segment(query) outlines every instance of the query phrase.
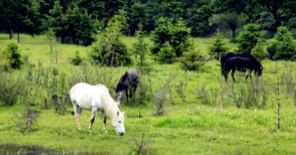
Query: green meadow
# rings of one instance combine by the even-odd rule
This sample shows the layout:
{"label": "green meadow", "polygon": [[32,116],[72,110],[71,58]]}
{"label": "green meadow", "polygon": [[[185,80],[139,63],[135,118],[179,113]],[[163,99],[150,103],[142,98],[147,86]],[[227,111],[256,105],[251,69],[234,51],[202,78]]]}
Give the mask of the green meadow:
{"label": "green meadow", "polygon": [[[32,101],[31,108],[36,108],[39,114],[37,121],[32,127],[31,132],[23,132],[15,126],[16,116],[22,112],[25,106],[18,101],[14,106],[0,106],[0,143],[8,144],[13,143],[24,145],[38,145],[59,150],[69,150],[94,153],[111,154],[135,154],[132,148],[136,147],[135,140],[145,135],[143,141],[147,143],[149,154],[280,154],[296,154],[296,73],[296,63],[288,61],[276,61],[265,60],[261,62],[264,68],[262,76],[258,79],[254,77],[250,80],[245,80],[244,73],[235,73],[237,83],[233,83],[230,74],[227,83],[221,73],[220,62],[216,60],[210,60],[197,72],[185,72],[177,62],[171,65],[154,63],[153,56],[148,56],[151,64],[151,73],[141,77],[148,88],[145,99],[138,97],[131,103],[123,102],[119,107],[121,111],[125,113],[125,126],[126,134],[122,136],[116,134],[110,119],[107,119],[107,127],[108,133],[103,133],[103,122],[100,111],[96,116],[92,131],[88,131],[90,120],[91,112],[86,110],[82,111],[81,122],[82,131],[77,129],[75,118],[70,112],[74,109],[68,100],[65,115],[58,114],[50,104],[48,108],[44,108],[44,99],[48,94],[46,85],[54,78],[48,75],[54,68],[66,74],[66,93],[76,82],[87,82],[92,84],[101,83],[107,85],[112,96],[114,97],[113,87],[115,87],[118,80],[127,70],[136,66],[107,67],[95,66],[90,65],[88,56],[91,50],[91,46],[86,47],[73,45],[59,44],[54,44],[54,50],[58,53],[51,53],[45,36],[38,36],[32,37],[21,33],[20,47],[22,56],[27,55],[29,58],[28,62],[35,65],[32,78],[31,85],[24,85],[31,88],[30,96]],[[160,116],[155,116],[155,102],[154,97],[158,90],[166,85],[170,90],[166,96],[168,101],[164,104],[165,112]],[[211,38],[193,38],[199,48],[207,57],[209,48],[215,40]],[[25,83],[30,70],[27,66],[22,69],[0,74],[12,78],[21,77]],[[73,57],[76,50],[78,50],[87,63],[81,66],[74,66],[69,63],[69,58]],[[122,42],[132,51],[132,46],[137,40],[132,37],[121,37]],[[9,34],[0,34],[0,50],[4,49],[9,38]],[[237,45],[225,39],[230,52],[236,49]],[[280,129],[278,129],[278,115],[280,119]],[[270,45],[271,40],[267,40],[266,46]],[[152,45],[150,39],[146,38],[147,42]],[[36,76],[40,77],[37,82]]]}

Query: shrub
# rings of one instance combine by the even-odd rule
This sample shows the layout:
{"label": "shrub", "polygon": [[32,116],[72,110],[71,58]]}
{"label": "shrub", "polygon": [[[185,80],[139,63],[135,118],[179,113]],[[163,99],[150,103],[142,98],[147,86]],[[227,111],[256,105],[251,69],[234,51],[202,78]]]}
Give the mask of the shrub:
{"label": "shrub", "polygon": [[[221,56],[224,52],[225,54],[228,49],[229,48],[225,47],[226,42],[225,44],[223,41],[224,37],[222,33],[218,31],[220,30],[218,29],[217,29],[217,33],[213,36],[215,39],[214,44],[210,47],[209,48],[210,52],[209,53],[210,55],[215,57],[215,58],[219,60],[220,58],[220,54]],[[235,40],[234,37],[233,39]]]}
{"label": "shrub", "polygon": [[21,67],[24,63],[22,59],[21,58],[21,51],[18,43],[14,40],[10,41],[9,42],[3,52],[2,50],[1,59],[3,59],[6,63],[4,65],[5,69],[8,70],[10,69],[8,68],[18,69],[22,68]]}
{"label": "shrub", "polygon": [[[136,67],[142,74],[145,73],[149,73],[151,69],[149,63],[147,61],[148,45],[144,40],[145,34],[144,36],[145,32],[146,31],[142,31],[143,26],[142,24],[138,24],[139,30],[137,32],[137,43],[134,43],[133,45],[135,54],[136,54]],[[137,57],[137,56],[139,56],[138,60]]]}
{"label": "shrub", "polygon": [[70,63],[73,65],[78,66],[82,63],[82,59],[79,54],[79,53],[78,49],[75,53],[75,57],[73,58],[71,58]]}
{"label": "shrub", "polygon": [[257,44],[256,45],[252,50],[251,52],[254,57],[258,60],[260,61],[267,57],[267,52],[265,48],[264,47],[262,39],[259,39]]}
{"label": "shrub", "polygon": [[24,88],[23,83],[24,85],[25,81],[21,79],[22,78],[18,76],[17,78],[12,77],[11,75],[3,72],[1,72],[0,75],[0,105],[9,106],[11,106],[15,104],[16,103]]}
{"label": "shrub", "polygon": [[185,70],[185,71],[189,70],[190,71],[197,71],[206,63],[202,60],[203,58],[203,57],[199,49],[196,48],[193,40],[192,39],[192,43],[189,49],[191,50],[189,51],[184,53],[182,57],[180,58],[179,59],[181,64],[181,68]]}
{"label": "shrub", "polygon": [[173,50],[173,49],[167,41],[163,46],[163,47],[160,48],[160,52],[158,53],[159,57],[158,61],[162,63],[166,63],[170,64],[174,62],[176,57],[176,55]]}
{"label": "shrub", "polygon": [[170,19],[160,18],[159,18],[157,23],[158,27],[152,32],[152,36],[151,40],[155,43],[151,50],[153,54],[156,54],[160,52],[162,47],[165,47],[166,42],[168,42],[172,48],[174,53],[176,54],[176,56],[180,57],[185,50],[186,52],[188,48],[190,44],[189,45],[189,41],[191,30],[191,29],[187,27],[183,20],[180,20],[173,24]]}
{"label": "shrub", "polygon": [[[127,66],[132,64],[132,61],[130,57],[131,55],[128,51],[126,45],[122,43],[119,41],[115,43],[111,43],[107,40],[101,40],[99,43],[99,45],[94,45],[94,43],[91,50],[91,54],[90,56],[92,60],[93,60],[95,64],[99,64],[108,66],[112,65],[111,64],[113,53],[113,49],[114,51],[113,67],[114,66],[118,66],[123,65]],[[115,51],[114,49],[115,47]]]}
{"label": "shrub", "polygon": [[261,33],[258,31],[259,27],[258,25],[254,24],[248,24],[244,26],[244,29],[245,31],[241,33],[240,34],[238,37],[238,44],[239,42],[238,51],[241,52],[248,52],[250,53],[251,51],[256,45],[258,41],[261,37]]}
{"label": "shrub", "polygon": [[289,32],[287,27],[281,26],[278,29],[278,31],[275,36],[274,39],[275,39],[278,41],[272,45],[273,47],[273,51],[275,48],[275,53],[272,58],[275,60],[283,59],[286,60],[290,60],[296,53],[296,46],[293,42],[293,37],[292,37],[290,32]]}

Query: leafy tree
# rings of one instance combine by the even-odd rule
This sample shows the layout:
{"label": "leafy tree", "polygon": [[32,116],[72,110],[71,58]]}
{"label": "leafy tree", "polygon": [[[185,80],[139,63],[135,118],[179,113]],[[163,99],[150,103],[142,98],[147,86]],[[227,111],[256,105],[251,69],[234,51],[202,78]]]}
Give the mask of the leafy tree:
{"label": "leafy tree", "polygon": [[228,49],[229,48],[225,47],[226,42],[225,44],[223,41],[224,38],[223,33],[219,32],[219,29],[217,29],[217,33],[213,36],[215,39],[214,44],[210,47],[209,48],[210,52],[209,54],[216,57],[216,59],[218,59],[219,60],[221,55],[222,55],[224,52],[225,54]]}
{"label": "leafy tree", "polygon": [[208,5],[203,5],[198,9],[197,13],[195,13],[196,9],[193,10],[187,9],[188,11],[187,13],[189,18],[185,21],[188,23],[188,27],[191,27],[191,35],[196,36],[203,36],[206,32],[210,30],[209,22],[209,18],[212,16],[212,12],[213,12],[210,6]]}
{"label": "leafy tree", "polygon": [[[191,29],[186,27],[186,25],[183,20],[179,20],[176,24],[174,24],[170,21],[168,21],[164,18],[160,18],[157,23],[158,23],[158,27],[152,32],[152,37],[151,39],[154,43],[154,47],[152,47],[152,53],[156,54],[157,53],[159,52],[162,47],[164,47],[166,42],[173,48],[173,52],[175,53],[177,57],[180,57],[184,51],[187,51],[190,44],[189,41],[190,33]],[[166,50],[168,48],[167,44],[166,46]]]}
{"label": "leafy tree", "polygon": [[267,56],[267,52],[264,46],[264,41],[261,39],[259,39],[256,45],[252,50],[251,52],[254,57],[258,60],[260,61],[266,58]]}
{"label": "leafy tree", "polygon": [[11,68],[16,69],[20,69],[21,67],[24,63],[22,59],[21,58],[21,50],[18,43],[14,40],[10,40],[12,41],[9,41],[3,52],[2,50],[1,59],[7,60],[5,61],[8,63],[4,64],[5,70],[9,70]]}
{"label": "leafy tree", "polygon": [[276,28],[276,21],[274,19],[273,15],[271,13],[267,12],[263,12],[260,14],[260,18],[256,21],[256,24],[260,25],[260,30],[266,30],[270,31],[275,32]]}
{"label": "leafy tree", "polygon": [[203,57],[199,49],[198,51],[194,43],[194,41],[192,38],[192,42],[189,48],[189,51],[185,52],[184,52],[183,56],[179,58],[181,64],[181,68],[185,70],[186,71],[197,71],[206,63],[203,61]]}
{"label": "leafy tree", "polygon": [[225,26],[229,27],[232,31],[232,36],[234,39],[235,35],[235,30],[241,26],[242,26],[245,21],[245,19],[241,16],[237,14],[214,14],[209,20],[209,24],[210,26],[214,25]]}
{"label": "leafy tree", "polygon": [[296,15],[296,1],[292,0],[259,0],[257,1],[262,11],[268,12],[272,14],[275,21],[275,23],[276,27],[280,26],[287,16],[292,17]]}
{"label": "leafy tree", "polygon": [[38,5],[36,5],[35,0],[24,0],[20,1],[10,0],[5,0],[0,2],[0,22],[1,20],[0,28],[2,28],[9,31],[10,33],[10,38],[11,40],[14,36],[14,32],[15,30],[18,34],[18,42],[20,42],[19,37],[19,33],[27,33],[33,36],[34,34],[38,34],[40,32],[39,27],[41,24],[39,11],[38,13]]}
{"label": "leafy tree", "polygon": [[248,24],[244,26],[244,32],[241,32],[238,37],[238,44],[239,42],[238,51],[241,52],[248,52],[250,53],[253,48],[254,48],[258,41],[261,37],[261,33],[258,31],[259,27],[258,25],[254,24]]}
{"label": "leafy tree", "polygon": [[216,0],[211,3],[211,6],[212,4],[214,10],[218,13],[231,13],[242,14],[247,15],[248,21],[253,21],[258,18],[257,17],[260,10],[260,7],[257,1],[258,0]]}

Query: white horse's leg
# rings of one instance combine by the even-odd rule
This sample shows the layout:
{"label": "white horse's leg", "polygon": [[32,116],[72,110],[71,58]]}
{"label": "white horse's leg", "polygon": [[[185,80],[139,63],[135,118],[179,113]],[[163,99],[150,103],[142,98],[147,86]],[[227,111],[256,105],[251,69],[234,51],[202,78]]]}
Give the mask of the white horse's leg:
{"label": "white horse's leg", "polygon": [[102,112],[103,118],[103,130],[105,133],[109,133],[108,132],[106,128],[106,116],[105,112]]}
{"label": "white horse's leg", "polygon": [[91,119],[90,122],[89,131],[93,130],[92,129],[92,125],[95,119],[96,111],[97,113],[97,108],[93,108],[92,111]]}
{"label": "white horse's leg", "polygon": [[77,126],[79,130],[81,130],[80,121],[80,116],[82,111],[82,107],[81,109],[77,104],[76,101],[72,101],[73,104],[75,117]]}

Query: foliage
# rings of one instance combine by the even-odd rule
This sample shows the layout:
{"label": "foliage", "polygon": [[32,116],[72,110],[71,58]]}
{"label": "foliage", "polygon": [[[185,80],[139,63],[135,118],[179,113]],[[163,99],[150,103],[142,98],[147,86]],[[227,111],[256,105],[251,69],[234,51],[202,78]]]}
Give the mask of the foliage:
{"label": "foliage", "polygon": [[199,49],[195,46],[193,39],[192,42],[189,48],[189,51],[184,53],[182,57],[179,58],[179,60],[181,64],[181,68],[185,70],[186,71],[197,71],[206,63],[203,60],[203,56]]}
{"label": "foliage", "polygon": [[176,57],[176,54],[175,54],[173,49],[171,45],[167,42],[165,42],[163,46],[160,48],[160,52],[158,52],[158,61],[162,63],[166,63],[170,64],[174,62]]}
{"label": "foliage", "polygon": [[105,40],[101,39],[98,44],[93,44],[90,55],[92,60],[95,64],[99,64],[107,66],[109,66],[111,65],[112,57],[112,53],[114,50],[114,61],[113,66],[120,66],[122,65],[127,66],[132,64],[131,55],[127,48],[125,44],[124,44],[119,41],[115,43],[111,44],[109,40]]}
{"label": "foliage", "polygon": [[5,70],[9,70],[11,68],[16,69],[20,69],[21,67],[24,63],[22,59],[21,58],[21,50],[19,45],[16,41],[12,40],[13,41],[9,41],[5,49],[2,51],[1,58],[2,59],[7,62],[4,64]]}
{"label": "foliage", "polygon": [[183,20],[178,20],[174,25],[171,21],[171,19],[159,18],[158,22],[157,23],[158,27],[152,32],[152,36],[151,40],[155,43],[151,50],[153,54],[160,52],[161,48],[165,47],[166,41],[172,47],[173,51],[176,54],[177,58],[181,56],[183,52],[187,51],[189,46],[190,28],[187,28],[186,25]]}
{"label": "foliage", "polygon": [[73,65],[79,66],[82,62],[82,59],[79,54],[79,53],[78,49],[75,53],[75,57],[71,58],[70,63]]}
{"label": "foliage", "polygon": [[47,30],[45,34],[46,38],[49,42],[50,48],[50,52],[52,53],[53,46],[52,48],[53,44],[53,42],[55,38],[55,32],[54,34],[53,29],[49,28],[48,32]]}
{"label": "foliage", "polygon": [[217,33],[212,37],[215,38],[214,44],[213,45],[209,47],[209,52],[210,50],[209,54],[219,60],[221,55],[227,52],[228,48],[226,47],[225,46],[226,42],[225,44],[223,41],[224,38],[223,33],[219,32],[219,29],[217,29]]}
{"label": "foliage", "polygon": [[[139,69],[142,74],[145,73],[149,73],[151,69],[148,62],[147,61],[148,48],[148,44],[144,41],[145,35],[145,31],[142,30],[144,25],[140,24],[138,25],[139,29],[137,32],[137,43],[135,43],[133,44],[134,50],[135,55],[136,53],[136,65],[138,69]],[[137,57],[137,56],[139,56],[138,60]]]}
{"label": "foliage", "polygon": [[260,61],[266,58],[267,56],[267,52],[265,48],[263,43],[264,43],[262,39],[259,39],[256,45],[252,50],[251,52],[254,57],[258,60]]}
{"label": "foliage", "polygon": [[250,53],[253,48],[254,48],[258,41],[261,37],[261,33],[258,31],[259,27],[258,25],[254,24],[248,24],[244,26],[244,29],[245,31],[241,33],[240,34],[238,37],[238,41],[239,45],[238,46],[239,49],[237,50],[240,52],[248,52]]}
{"label": "foliage", "polygon": [[273,50],[274,54],[272,58],[275,60],[284,59],[284,60],[288,60],[292,58],[296,53],[296,46],[294,42],[293,43],[293,38],[287,27],[281,26],[277,28],[279,29],[278,30],[274,38],[276,40],[278,40],[274,43],[273,43],[271,48],[269,49],[272,50]]}
{"label": "foliage", "polygon": [[11,74],[3,72],[0,72],[0,79],[1,77],[0,84],[0,106],[11,106],[16,104],[18,100],[18,99],[21,95],[24,88],[25,89],[24,85],[22,85],[26,82],[20,77],[14,78]]}
{"label": "foliage", "polygon": [[209,25],[211,26],[213,25],[226,26],[232,30],[232,36],[234,39],[235,35],[235,30],[244,24],[245,20],[243,17],[237,14],[214,14],[209,20]]}
{"label": "foliage", "polygon": [[286,36],[288,37],[292,35],[291,34],[289,31],[288,27],[284,26],[281,26],[277,28],[277,32],[274,37],[274,39],[276,39],[278,41],[283,41]]}
{"label": "foliage", "polygon": [[121,42],[120,37],[121,37],[123,32],[127,30],[127,22],[126,11],[124,10],[119,10],[119,14],[114,16],[113,18],[109,20],[108,25],[105,30],[100,33],[98,43],[94,44],[93,44],[91,53],[90,57],[95,63],[99,63],[103,65],[114,66],[127,65],[131,65],[132,61],[130,57],[131,54],[129,52],[126,46]]}
{"label": "foliage", "polygon": [[256,24],[260,25],[260,30],[264,30],[274,32],[276,31],[276,21],[274,19],[273,15],[269,12],[262,12],[261,14],[260,12],[260,17],[256,22]]}

